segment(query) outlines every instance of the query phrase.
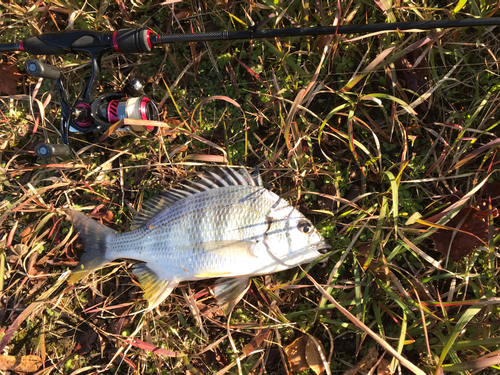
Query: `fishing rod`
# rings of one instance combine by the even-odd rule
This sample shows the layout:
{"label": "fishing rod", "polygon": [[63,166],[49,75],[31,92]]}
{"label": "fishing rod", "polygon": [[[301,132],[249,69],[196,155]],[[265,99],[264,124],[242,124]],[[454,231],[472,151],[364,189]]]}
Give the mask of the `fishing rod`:
{"label": "fishing rod", "polygon": [[[382,32],[420,30],[418,31],[452,28],[495,26],[500,25],[500,18],[473,18],[457,20],[440,20],[340,26],[312,27],[258,30],[255,26],[243,31],[221,31],[217,32],[165,35],[155,35],[149,28],[119,30],[112,32],[100,32],[81,30],[68,31],[60,33],[51,33],[30,37],[20,42],[0,44],[0,52],[9,52],[20,51],[36,55],[63,55],[69,53],[85,53],[90,55],[91,63],[91,71],[89,79],[84,83],[83,89],[71,105],[61,79],[61,73],[58,68],[34,59],[29,59],[24,63],[26,72],[32,76],[56,80],[61,109],[60,129],[62,144],[39,143],[35,148],[35,154],[42,158],[69,155],[71,151],[69,145],[69,132],[84,133],[107,130],[120,120],[129,119],[155,121],[159,119],[159,112],[155,103],[145,94],[143,85],[139,80],[133,79],[126,85],[123,91],[105,94],[95,98],[94,93],[101,68],[102,55],[109,52],[126,53],[148,53],[156,46],[173,43],[225,40],[239,40],[345,34],[360,34]],[[121,128],[122,131],[154,131],[154,127],[133,125],[129,128]]]}

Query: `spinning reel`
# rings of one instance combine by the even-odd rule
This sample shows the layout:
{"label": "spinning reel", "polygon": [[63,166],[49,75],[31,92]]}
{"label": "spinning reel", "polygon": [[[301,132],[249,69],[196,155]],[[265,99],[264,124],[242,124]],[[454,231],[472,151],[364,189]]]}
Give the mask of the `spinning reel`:
{"label": "spinning reel", "polygon": [[[37,60],[28,60],[25,64],[26,71],[33,76],[57,80],[57,85],[61,107],[61,130],[62,144],[53,144],[43,143],[36,146],[35,153],[41,158],[70,155],[68,140],[69,132],[89,133],[95,131],[105,131],[118,121],[125,119],[132,119],[154,121],[159,117],[158,109],[152,100],[145,95],[142,84],[138,80],[132,79],[122,92],[105,94],[97,98],[93,95],[97,78],[100,74],[101,59],[103,54],[108,52],[129,53],[149,53],[155,45],[182,42],[290,37],[345,34],[370,33],[394,31],[403,32],[407,30],[426,30],[500,25],[500,18],[478,18],[373,24],[258,30],[254,27],[241,31],[226,31],[202,33],[164,35],[153,35],[148,28],[119,30],[111,33],[103,33],[83,30],[52,34],[43,34],[15,43],[0,44],[0,52],[21,51],[38,55],[62,55],[68,53],[90,53],[92,70],[89,78],[74,103],[70,105],[61,80],[61,73],[56,67],[45,64]],[[132,130],[151,130],[155,128],[147,126],[131,126]]]}
{"label": "spinning reel", "polygon": [[[88,52],[91,56],[92,71],[88,80],[74,102],[71,105],[61,80],[61,73],[56,67],[43,63],[38,60],[30,59],[25,62],[25,71],[32,76],[57,80],[57,87],[61,107],[60,124],[60,129],[62,144],[39,143],[35,148],[35,154],[42,158],[67,155],[71,152],[68,144],[70,132],[83,134],[96,131],[105,131],[118,121],[125,119],[132,119],[152,121],[157,121],[159,117],[159,112],[157,107],[151,99],[145,95],[142,83],[137,79],[133,79],[127,84],[122,92],[109,93],[95,98],[94,93],[95,84],[100,73],[100,64],[103,53],[113,49],[117,51],[140,52],[146,52],[151,49],[150,39],[150,31],[146,29],[139,30],[122,30],[110,35],[88,32],[72,32],[65,34],[49,34],[27,39],[22,44],[23,49],[33,53],[60,53],[57,49],[47,51],[47,46],[51,47],[55,41],[65,50],[69,49],[73,52]],[[133,126],[120,128],[120,132],[131,130],[137,131],[154,130],[154,126]]]}

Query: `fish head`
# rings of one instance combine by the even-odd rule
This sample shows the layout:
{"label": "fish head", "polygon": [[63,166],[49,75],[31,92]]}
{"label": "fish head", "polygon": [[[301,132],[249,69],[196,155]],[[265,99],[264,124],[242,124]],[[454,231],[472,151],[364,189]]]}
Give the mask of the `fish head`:
{"label": "fish head", "polygon": [[281,200],[280,204],[270,211],[268,218],[268,230],[266,233],[266,242],[268,250],[275,259],[288,268],[304,263],[310,262],[325,253],[331,246],[324,240],[322,236],[312,223],[301,213],[283,200]]}

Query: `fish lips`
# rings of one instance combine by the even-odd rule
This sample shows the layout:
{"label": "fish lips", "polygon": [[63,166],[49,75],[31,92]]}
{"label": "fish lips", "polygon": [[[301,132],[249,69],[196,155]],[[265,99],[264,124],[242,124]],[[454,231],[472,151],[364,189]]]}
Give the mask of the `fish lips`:
{"label": "fish lips", "polygon": [[322,254],[326,254],[331,247],[332,246],[325,241],[323,241],[313,245],[314,250],[315,250]]}

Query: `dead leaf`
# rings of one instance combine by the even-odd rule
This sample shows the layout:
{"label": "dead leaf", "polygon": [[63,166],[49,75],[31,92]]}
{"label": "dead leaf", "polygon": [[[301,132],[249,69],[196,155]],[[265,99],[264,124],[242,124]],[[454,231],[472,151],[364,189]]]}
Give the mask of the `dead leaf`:
{"label": "dead leaf", "polygon": [[136,185],[140,184],[143,180],[146,174],[149,170],[150,169],[150,165],[152,162],[152,155],[150,154],[146,162],[147,165],[144,166],[139,168],[135,173],[134,175],[134,179],[133,184]]}
{"label": "dead leaf", "polygon": [[390,370],[390,362],[385,359],[381,359],[381,360],[377,368],[377,375],[391,375],[392,373]]}
{"label": "dead leaf", "polygon": [[355,375],[362,372],[365,373],[369,371],[374,366],[378,359],[379,354],[376,348],[373,347],[368,350],[368,352],[356,366],[349,370],[343,373],[345,374],[342,375]]}
{"label": "dead leaf", "polygon": [[0,64],[0,93],[11,95],[15,94],[18,80],[20,79],[22,75],[16,65],[12,64]]}
{"label": "dead leaf", "polygon": [[253,352],[259,348],[263,341],[264,342],[268,337],[270,332],[270,328],[266,328],[259,333],[243,348],[242,353],[246,356],[250,355]]}
{"label": "dead leaf", "polygon": [[357,246],[356,257],[359,263],[363,268],[363,269],[372,271],[377,277],[385,282],[388,278],[389,275],[393,275],[392,271],[387,268],[389,267],[384,267],[384,263],[376,258],[372,258],[368,266],[365,265],[369,255],[370,247],[370,243],[362,243]]}
{"label": "dead leaf", "polygon": [[31,234],[32,234],[35,223],[33,222],[34,223],[29,223],[23,230],[20,234],[21,239],[21,243],[24,244],[31,238]]}
{"label": "dead leaf", "polygon": [[[414,50],[401,58],[397,63],[398,70],[400,79],[404,82],[404,86],[408,89],[420,95],[424,94],[427,90],[429,86],[428,70],[424,59],[421,58],[419,50]],[[427,111],[427,106],[425,102],[416,107],[423,111]]]}
{"label": "dead leaf", "polygon": [[9,248],[9,250],[7,254],[7,262],[12,263],[19,261],[22,257],[28,253],[28,248],[26,245],[22,244],[17,244]]}
{"label": "dead leaf", "polygon": [[112,222],[114,215],[112,211],[108,210],[106,210],[102,217],[103,219],[104,220],[108,222]]}
{"label": "dead leaf", "polygon": [[325,370],[324,362],[326,362],[326,359],[324,355],[325,352],[323,346],[319,340],[308,334],[308,338],[305,350],[305,354],[306,360],[310,368],[318,375],[324,372]]}
{"label": "dead leaf", "polygon": [[175,14],[175,16],[178,20],[182,20],[183,19],[191,16],[192,15],[192,11],[188,9],[184,9],[186,10],[181,10]]}
{"label": "dead leaf", "polygon": [[84,333],[79,336],[76,348],[75,347],[75,352],[80,355],[83,355],[89,353],[92,349],[94,345],[98,345],[99,341],[99,337],[98,335],[93,329],[89,328]]}
{"label": "dead leaf", "polygon": [[305,357],[305,347],[307,343],[307,336],[304,335],[294,341],[289,345],[284,348],[286,354],[289,362],[291,372],[298,372],[303,371],[309,369],[309,366]]}
{"label": "dead leaf", "polygon": [[318,375],[325,371],[324,360],[326,360],[324,353],[324,348],[319,340],[311,335],[306,334],[302,336],[284,348],[286,354],[289,362],[290,368],[292,372],[298,372],[311,369]]}
{"label": "dead leaf", "polygon": [[42,364],[40,356],[31,355],[23,356],[18,356],[0,355],[0,370],[5,371],[13,371],[26,373],[29,372],[34,372],[38,370]]}
{"label": "dead leaf", "polygon": [[318,37],[315,42],[312,49],[315,51],[317,51],[322,52],[327,45],[331,42],[331,36],[329,35],[322,35]]}
{"label": "dead leaf", "polygon": [[[483,216],[481,212],[475,208],[471,207],[465,207],[457,215],[446,224],[447,227],[456,228],[462,232],[450,230],[440,229],[431,236],[434,242],[435,250],[447,255],[450,248],[449,260],[455,260],[460,259],[469,254],[477,247],[488,241],[488,225],[481,217]],[[452,240],[453,242],[450,247]]]}

